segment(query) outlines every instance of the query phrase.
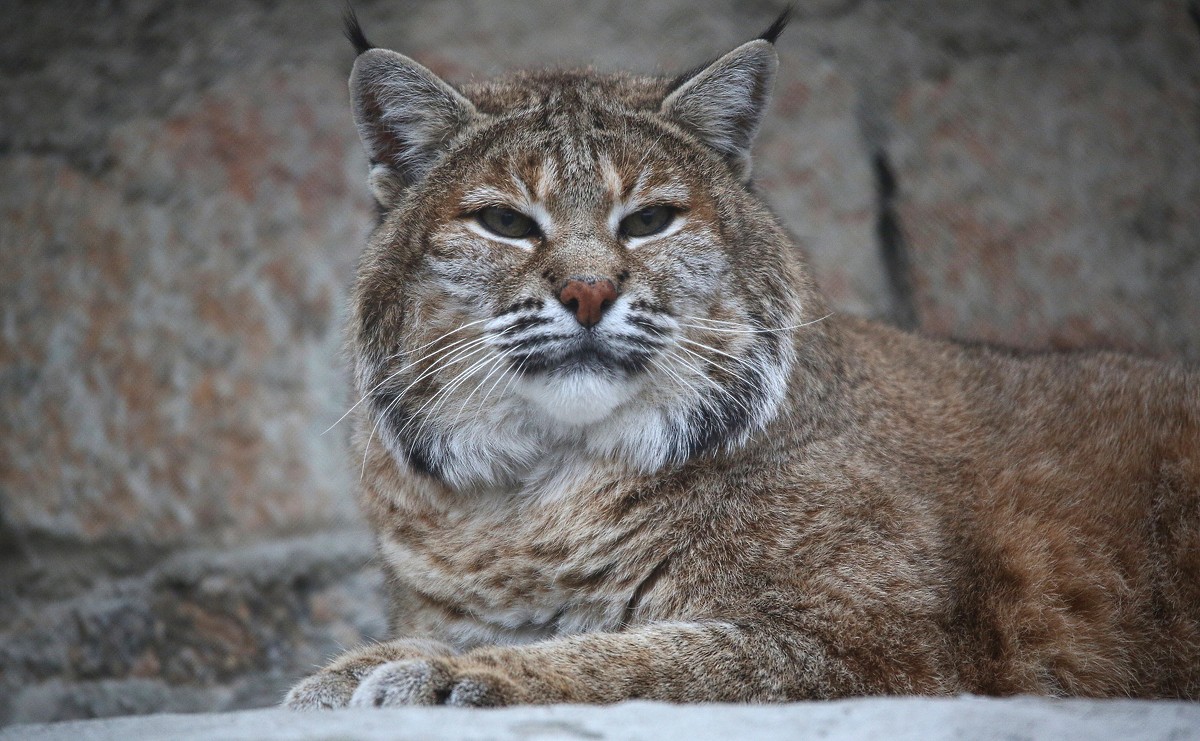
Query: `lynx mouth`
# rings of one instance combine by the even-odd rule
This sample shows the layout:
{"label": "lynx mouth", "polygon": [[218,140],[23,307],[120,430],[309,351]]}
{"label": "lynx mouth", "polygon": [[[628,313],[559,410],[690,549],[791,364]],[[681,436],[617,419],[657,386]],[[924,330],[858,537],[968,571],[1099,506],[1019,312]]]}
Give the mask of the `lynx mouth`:
{"label": "lynx mouth", "polygon": [[511,361],[514,370],[524,376],[549,375],[558,377],[589,373],[611,376],[630,376],[644,372],[649,364],[652,354],[649,348],[634,351],[613,349],[594,337],[587,336],[567,347],[547,352],[516,353]]}

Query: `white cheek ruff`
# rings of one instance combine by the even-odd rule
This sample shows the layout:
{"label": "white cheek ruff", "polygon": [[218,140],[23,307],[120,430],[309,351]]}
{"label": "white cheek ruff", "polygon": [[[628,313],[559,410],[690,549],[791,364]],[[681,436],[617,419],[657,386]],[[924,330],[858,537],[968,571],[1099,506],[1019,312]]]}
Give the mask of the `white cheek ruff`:
{"label": "white cheek ruff", "polygon": [[[714,380],[705,362],[679,349],[668,350],[651,362],[646,372],[632,375],[582,367],[567,372],[526,375],[508,371],[489,376],[486,362],[477,373],[479,380],[465,383],[436,414],[423,416],[418,403],[412,426],[401,407],[394,408],[397,419],[379,429],[394,454],[416,470],[435,476],[456,489],[505,488],[527,489],[537,466],[552,451],[570,451],[577,461],[617,460],[645,473],[706,453],[737,448],[773,419],[786,392],[788,373],[794,358],[786,342],[770,352],[752,345],[737,353],[736,382]],[[757,345],[772,335],[757,335]],[[711,362],[718,364],[725,361],[719,354]],[[396,431],[408,432],[400,439]]]}

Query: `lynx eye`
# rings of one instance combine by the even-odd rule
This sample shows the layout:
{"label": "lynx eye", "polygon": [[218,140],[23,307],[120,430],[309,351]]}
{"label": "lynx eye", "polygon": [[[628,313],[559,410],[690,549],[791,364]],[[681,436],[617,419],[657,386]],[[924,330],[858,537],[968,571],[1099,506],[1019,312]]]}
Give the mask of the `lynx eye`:
{"label": "lynx eye", "polygon": [[622,219],[619,226],[621,235],[627,237],[642,237],[654,235],[662,231],[671,224],[675,216],[675,209],[668,206],[659,205],[644,208],[629,215]]}
{"label": "lynx eye", "polygon": [[524,238],[537,234],[537,227],[533,219],[509,208],[492,206],[485,208],[478,212],[477,217],[480,224],[496,235],[508,238]]}

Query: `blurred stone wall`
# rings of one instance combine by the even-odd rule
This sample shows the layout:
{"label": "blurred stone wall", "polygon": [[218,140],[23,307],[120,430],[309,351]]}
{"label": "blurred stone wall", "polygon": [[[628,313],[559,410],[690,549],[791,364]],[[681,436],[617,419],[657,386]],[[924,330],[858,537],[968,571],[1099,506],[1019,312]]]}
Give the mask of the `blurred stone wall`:
{"label": "blurred stone wall", "polygon": [[[193,2],[7,0],[0,15],[0,722],[140,712],[244,707],[267,703],[326,654],[384,630],[369,542],[356,514],[343,426],[322,434],[349,404],[340,335],[347,284],[372,215],[344,83],[354,56],[340,33],[341,3],[259,0]],[[880,317],[922,331],[1032,347],[1106,347],[1200,362],[1200,11],[1185,0],[801,0],[783,41],[775,101],[757,148],[756,182],[810,256],[815,274],[839,310]],[[781,4],[724,0],[394,2],[355,2],[371,39],[417,58],[451,80],[546,63],[674,72],[709,59],[765,28]]]}

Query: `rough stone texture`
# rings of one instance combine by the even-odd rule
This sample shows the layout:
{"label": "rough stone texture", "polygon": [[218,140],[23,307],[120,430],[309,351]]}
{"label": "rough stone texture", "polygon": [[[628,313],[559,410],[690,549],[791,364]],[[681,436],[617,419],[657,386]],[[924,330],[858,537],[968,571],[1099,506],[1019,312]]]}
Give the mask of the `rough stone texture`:
{"label": "rough stone texture", "polygon": [[[112,579],[96,579],[96,574],[71,574],[81,568],[70,560],[30,565],[16,573],[5,573],[0,588],[19,599],[6,604],[0,625],[0,716],[14,723],[153,712],[211,710],[275,704],[297,676],[348,646],[384,636],[379,571],[368,566],[372,557],[369,539],[356,530],[321,534],[232,549],[182,551],[147,568]],[[68,581],[73,576],[90,582],[62,599],[20,599],[40,580]]]}
{"label": "rough stone texture", "polygon": [[1199,36],[1180,2],[1128,4],[1128,19],[1099,38],[1120,43],[1099,43],[1095,32],[1063,33],[1060,41],[965,59],[937,79],[915,79],[905,86],[893,104],[893,154],[902,193],[898,207],[911,249],[916,306],[923,330],[1033,347],[1107,347],[1200,359],[1200,96]]}
{"label": "rough stone texture", "polygon": [[[259,705],[326,654],[381,631],[376,572],[363,566],[370,543],[356,516],[344,426],[321,434],[350,403],[340,353],[343,304],[356,256],[371,220],[364,161],[349,116],[345,79],[354,55],[340,34],[340,3],[221,0],[193,3],[8,0],[0,24],[0,722]],[[783,42],[776,100],[757,147],[756,183],[797,237],[837,310],[883,317],[925,331],[1038,347],[1106,346],[1200,361],[1200,11],[1183,0],[801,0]],[[633,0],[585,4],[360,0],[355,4],[372,39],[414,56],[453,80],[546,63],[678,72],[731,47],[766,26],[780,5],[772,2]]]}
{"label": "rough stone texture", "polygon": [[339,366],[339,319],[346,283],[366,217],[350,184],[356,146],[342,131],[351,125],[335,107],[314,107],[312,96],[338,97],[342,86],[329,77],[297,75],[232,81],[197,95],[162,119],[135,117],[112,127],[106,141],[108,164],[100,176],[88,175],[64,157],[13,152],[0,167],[0,211],[6,220],[0,243],[3,306],[4,414],[0,419],[5,521],[9,527],[90,541],[116,537],[169,544],[198,532],[240,532],[288,528],[353,517],[350,481],[339,435],[320,436],[345,400]]}
{"label": "rough stone texture", "polygon": [[773,706],[721,705],[678,706],[645,702],[630,702],[608,707],[562,706],[476,710],[428,708],[300,713],[276,710],[193,716],[168,715],[19,727],[0,732],[0,741],[87,741],[137,739],[144,741],[272,740],[327,739],[423,739],[433,741],[522,741],[535,739],[693,741],[700,739],[759,739],[766,741],[790,739],[924,741],[1008,741],[1037,738],[1071,741],[1189,741],[1200,737],[1200,705],[1176,702],[1059,700],[1020,698],[1002,700],[968,697],[936,700],[880,698]]}

